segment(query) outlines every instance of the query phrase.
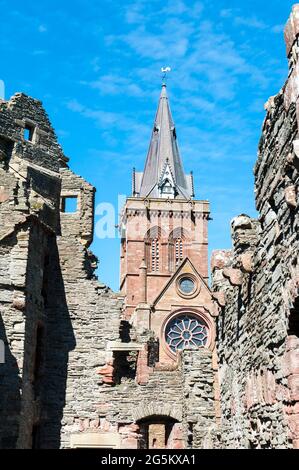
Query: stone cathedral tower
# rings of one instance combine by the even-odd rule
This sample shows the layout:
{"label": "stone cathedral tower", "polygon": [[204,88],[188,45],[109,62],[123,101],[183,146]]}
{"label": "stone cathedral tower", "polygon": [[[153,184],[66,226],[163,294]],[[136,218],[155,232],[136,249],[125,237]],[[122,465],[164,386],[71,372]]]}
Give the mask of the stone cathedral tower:
{"label": "stone cathedral tower", "polygon": [[194,200],[193,174],[185,174],[178,146],[176,130],[171,112],[165,83],[163,84],[150,142],[148,153],[143,173],[133,172],[132,196],[127,199],[121,222],[122,237],[121,258],[121,290],[125,297],[125,318],[138,328],[153,330],[159,341],[159,364],[163,366],[173,364],[179,357],[177,352],[186,348],[197,349],[201,347],[213,348],[214,338],[214,324],[211,314],[213,307],[210,291],[207,284],[208,278],[208,236],[209,204],[207,200]]}

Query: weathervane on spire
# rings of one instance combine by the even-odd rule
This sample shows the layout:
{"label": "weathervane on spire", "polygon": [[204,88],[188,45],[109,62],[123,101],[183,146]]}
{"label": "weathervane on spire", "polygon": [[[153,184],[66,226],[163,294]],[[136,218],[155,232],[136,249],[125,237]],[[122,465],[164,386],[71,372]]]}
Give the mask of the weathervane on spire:
{"label": "weathervane on spire", "polygon": [[171,68],[169,67],[163,67],[161,68],[162,76],[162,85],[166,85],[167,79],[167,75],[171,72]]}

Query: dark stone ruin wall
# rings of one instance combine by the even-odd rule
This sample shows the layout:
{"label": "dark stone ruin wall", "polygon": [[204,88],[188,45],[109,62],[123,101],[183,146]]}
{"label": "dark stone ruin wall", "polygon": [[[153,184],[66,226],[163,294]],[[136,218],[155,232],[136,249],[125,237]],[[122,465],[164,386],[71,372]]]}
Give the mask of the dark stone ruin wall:
{"label": "dark stone ruin wall", "polygon": [[[98,376],[95,372],[99,365],[105,364],[105,336],[113,340],[118,338],[121,301],[108,288],[97,281],[94,275],[97,260],[88,248],[93,239],[94,188],[69,170],[66,164],[67,159],[63,154],[47,116],[40,102],[21,94],[16,94],[10,101],[0,101],[0,338],[5,344],[5,363],[0,365],[0,448],[29,448],[33,447],[54,448],[71,445],[68,426],[80,417],[97,417],[98,385]],[[63,210],[64,197],[77,197],[77,212],[69,214]],[[29,132],[28,136],[23,133],[26,127]]]}
{"label": "dark stone ruin wall", "polygon": [[107,287],[96,280],[93,273],[97,266],[97,260],[87,248],[92,240],[94,201],[94,189],[82,179],[68,170],[62,169],[62,195],[78,195],[78,213],[61,213],[61,236],[57,237],[55,251],[56,261],[53,266],[54,272],[50,276],[49,289],[49,301],[47,307],[47,324],[49,332],[46,342],[47,355],[45,387],[47,391],[47,398],[44,413],[45,424],[42,428],[42,447],[70,447],[70,434],[83,432],[91,428],[97,432],[98,428],[99,405],[101,398],[97,369],[106,364],[106,342],[119,339],[119,328],[122,300]]}
{"label": "dark stone ruin wall", "polygon": [[[47,117],[39,102],[21,94],[17,94],[8,102],[0,101],[0,338],[5,342],[5,363],[0,365],[0,448],[31,447],[35,424],[40,418],[40,369],[36,352],[40,357],[42,346],[36,342],[44,319],[44,268],[50,242],[58,230],[60,191],[60,177],[54,170],[62,164],[63,156]],[[25,126],[30,122],[32,133],[32,141],[26,140],[23,134]],[[38,167],[42,160],[44,168]]]}
{"label": "dark stone ruin wall", "polygon": [[[223,447],[244,448],[299,448],[299,314],[298,305],[299,271],[298,258],[299,248],[298,191],[299,168],[298,135],[298,93],[293,84],[298,82],[298,51],[296,42],[289,55],[290,71],[287,83],[277,96],[270,98],[266,105],[267,114],[264,122],[255,171],[255,183],[256,205],[259,215],[258,221],[242,215],[232,221],[233,250],[214,252],[212,263],[214,291],[221,294],[222,304],[217,327],[217,344],[219,360],[219,374],[222,418],[221,439]],[[298,27],[293,38],[297,42]]]}

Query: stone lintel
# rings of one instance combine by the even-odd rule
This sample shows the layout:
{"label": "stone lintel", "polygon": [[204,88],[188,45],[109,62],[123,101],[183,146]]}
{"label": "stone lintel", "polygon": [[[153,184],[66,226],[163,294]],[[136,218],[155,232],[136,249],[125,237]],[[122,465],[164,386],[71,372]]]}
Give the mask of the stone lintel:
{"label": "stone lintel", "polygon": [[110,351],[135,351],[139,351],[143,349],[144,345],[143,345],[139,343],[132,343],[134,342],[125,343],[118,341],[111,341],[107,342],[107,350]]}
{"label": "stone lintel", "polygon": [[71,448],[113,448],[120,449],[120,435],[117,433],[105,432],[107,433],[92,433],[88,432],[88,433],[73,434],[70,438],[72,443],[70,444]]}

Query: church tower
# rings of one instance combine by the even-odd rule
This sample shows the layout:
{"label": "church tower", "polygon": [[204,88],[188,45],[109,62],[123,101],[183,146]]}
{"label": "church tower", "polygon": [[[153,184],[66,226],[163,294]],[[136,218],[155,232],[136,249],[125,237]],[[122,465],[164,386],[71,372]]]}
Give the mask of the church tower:
{"label": "church tower", "polygon": [[214,322],[212,316],[213,305],[208,284],[208,224],[210,211],[208,200],[195,200],[193,174],[185,173],[178,145],[176,128],[172,117],[166,85],[163,84],[153,128],[148,152],[143,173],[133,171],[132,196],[127,199],[121,220],[121,291],[125,297],[124,317],[139,329],[152,330],[159,341],[159,358],[161,364],[170,364],[178,358],[178,351],[187,348],[212,347],[214,340]]}

